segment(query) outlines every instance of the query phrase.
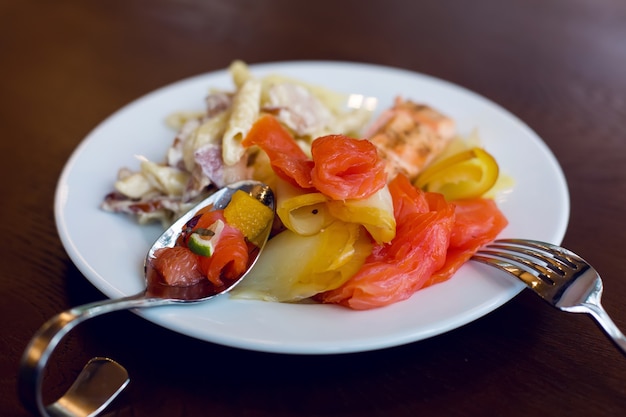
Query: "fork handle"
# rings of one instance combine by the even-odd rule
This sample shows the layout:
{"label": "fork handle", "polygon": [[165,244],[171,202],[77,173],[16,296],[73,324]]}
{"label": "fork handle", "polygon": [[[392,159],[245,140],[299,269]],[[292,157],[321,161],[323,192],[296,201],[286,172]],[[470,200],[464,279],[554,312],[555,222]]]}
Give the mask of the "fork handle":
{"label": "fork handle", "polygon": [[626,337],[615,324],[601,304],[595,305],[596,304],[585,303],[586,310],[595,320],[623,354],[626,355]]}

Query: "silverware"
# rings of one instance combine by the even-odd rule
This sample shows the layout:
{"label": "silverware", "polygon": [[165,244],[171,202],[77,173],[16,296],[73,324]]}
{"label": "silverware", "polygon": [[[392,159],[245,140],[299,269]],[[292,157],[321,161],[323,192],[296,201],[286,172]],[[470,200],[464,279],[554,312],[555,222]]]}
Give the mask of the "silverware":
{"label": "silverware", "polygon": [[125,368],[110,358],[95,357],[88,362],[66,393],[55,402],[47,407],[47,411],[51,416],[76,417],[82,417],[95,416],[106,408],[128,384],[130,380]]}
{"label": "silverware", "polygon": [[593,317],[622,353],[626,356],[626,338],[609,316],[601,304],[603,284],[598,272],[582,258],[569,250],[558,246],[543,242],[519,239],[500,239],[483,247],[470,259],[492,266],[519,278],[532,290],[551,305],[563,311],[575,313],[588,313]]}
{"label": "silverware", "polygon": [[[256,250],[251,254],[246,272],[235,281],[224,287],[216,288],[207,279],[198,284],[186,287],[166,286],[156,279],[150,260],[159,248],[174,246],[185,225],[194,217],[200,208],[212,206],[212,210],[226,208],[236,190],[243,190],[275,211],[274,193],[267,185],[251,180],[236,183],[217,191],[197,205],[168,228],[157,240],[149,250],[144,262],[146,285],[145,291],[123,298],[100,301],[73,308],[58,314],[46,322],[35,334],[26,348],[21,360],[18,376],[18,394],[23,405],[33,413],[50,416],[84,417],[97,415],[128,383],[127,378],[116,378],[118,387],[100,386],[90,375],[97,365],[105,365],[98,370],[106,370],[122,374],[126,372],[122,366],[110,360],[97,361],[83,371],[72,388],[56,402],[48,406],[43,404],[42,387],[43,371],[54,349],[59,342],[70,330],[83,321],[106,313],[127,309],[196,303],[211,299],[230,290],[245,277],[256,261],[268,237],[272,227],[272,221],[268,222],[262,237],[259,237]],[[120,366],[123,372],[113,369]]]}
{"label": "silverware", "polygon": [[[578,255],[564,248],[544,242],[519,239],[500,239],[483,247],[470,259],[486,264],[513,275],[521,280],[549,304],[563,311],[577,313],[588,313],[594,318],[622,353],[626,356],[626,337],[618,328],[601,305],[602,281],[596,270]],[[72,311],[61,313],[48,323],[54,322],[53,330],[48,326],[48,334],[41,336],[46,324],[31,342],[24,355],[20,375],[19,391],[21,399],[28,408],[45,416],[84,417],[97,415],[122,391],[129,381],[127,373],[122,366],[107,358],[94,358],[85,367],[73,385],[59,400],[44,408],[41,397],[41,373],[52,350],[64,335],[76,324],[86,319],[116,309],[98,310],[89,310],[89,315],[62,317]],[[90,306],[101,309],[102,303],[94,303]],[[115,301],[104,301],[105,305]]]}

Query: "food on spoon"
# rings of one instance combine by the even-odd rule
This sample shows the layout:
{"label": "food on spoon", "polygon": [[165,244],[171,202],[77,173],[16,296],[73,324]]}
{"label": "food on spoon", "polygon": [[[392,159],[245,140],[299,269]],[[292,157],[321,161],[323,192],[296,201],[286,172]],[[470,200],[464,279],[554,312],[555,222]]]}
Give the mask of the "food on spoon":
{"label": "food on spoon", "polygon": [[199,259],[192,251],[185,247],[181,246],[177,246],[172,248],[164,248],[155,252],[155,257],[151,264],[162,278],[167,285],[176,286],[188,286],[193,285],[199,282],[204,278],[200,270]]}
{"label": "food on spoon", "polygon": [[233,194],[230,202],[224,210],[224,217],[228,223],[241,231],[246,239],[260,246],[259,238],[267,228],[269,223],[273,220],[274,215],[273,210],[249,194],[241,190],[239,190]]}
{"label": "food on spoon", "polygon": [[195,254],[208,257],[212,256],[223,232],[224,228],[224,222],[218,219],[206,229],[196,229],[194,232],[190,233],[187,242],[188,248]]}
{"label": "food on spoon", "polygon": [[224,281],[233,280],[237,278],[246,271],[248,264],[249,252],[253,250],[254,246],[245,237],[242,231],[231,225],[226,222],[223,216],[223,210],[214,210],[201,215],[196,225],[192,228],[192,232],[199,228],[204,228],[220,220],[224,222],[225,226],[215,249],[215,253],[209,257],[200,257],[200,268],[203,274],[217,287],[224,285]]}
{"label": "food on spoon", "polygon": [[209,206],[201,209],[184,225],[174,247],[168,247],[157,250],[150,262],[165,284],[173,286],[190,286],[207,279],[217,288],[223,287],[230,281],[236,280],[249,268],[248,261],[252,252],[259,250],[259,237],[272,226],[273,211],[261,202],[242,190],[238,190],[233,195],[228,205],[223,210]]}

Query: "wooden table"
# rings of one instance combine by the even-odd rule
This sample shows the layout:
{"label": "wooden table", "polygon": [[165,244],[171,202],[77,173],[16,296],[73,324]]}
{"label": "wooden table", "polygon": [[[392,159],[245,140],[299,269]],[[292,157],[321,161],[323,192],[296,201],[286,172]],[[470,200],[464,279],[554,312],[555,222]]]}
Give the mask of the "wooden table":
{"label": "wooden table", "polygon": [[[0,414],[7,416],[27,415],[15,395],[18,361],[28,340],[47,318],[66,308],[104,298],[74,267],[59,240],[52,211],[55,186],[67,158],[90,130],[121,106],[154,89],[185,77],[224,68],[237,57],[250,63],[304,59],[354,61],[392,66],[436,76],[470,89],[504,106],[535,130],[555,154],[568,180],[572,214],[563,244],[584,256],[602,273],[605,284],[604,304],[618,325],[626,330],[626,215],[626,3],[620,0],[477,0],[409,1],[393,0],[293,2],[284,0],[248,1],[109,0],[105,2],[9,0],[0,5],[0,34],[1,230],[3,236],[0,281]],[[131,313],[116,313],[79,326],[60,346],[49,375],[50,396],[62,392],[90,356],[111,356],[127,366],[133,381],[107,412],[116,416],[441,416],[559,416],[616,416],[626,411],[626,361],[587,316],[561,314],[526,290],[503,307],[459,329],[420,342],[377,351],[346,355],[308,356],[269,354],[213,345],[159,327]]]}

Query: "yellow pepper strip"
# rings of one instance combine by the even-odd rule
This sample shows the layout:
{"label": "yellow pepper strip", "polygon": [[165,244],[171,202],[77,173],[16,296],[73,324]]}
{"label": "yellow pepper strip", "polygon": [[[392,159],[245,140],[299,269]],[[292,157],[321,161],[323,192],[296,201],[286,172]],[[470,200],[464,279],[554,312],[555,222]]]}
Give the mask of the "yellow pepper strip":
{"label": "yellow pepper strip", "polygon": [[248,275],[249,276],[230,292],[235,298],[256,299],[279,302],[293,302],[305,299],[324,291],[335,289],[344,283],[360,269],[372,249],[371,240],[361,225],[336,221],[316,234],[311,236],[299,235],[289,230],[285,230],[271,239],[264,248],[263,254]]}
{"label": "yellow pepper strip", "polygon": [[315,234],[334,221],[327,207],[328,197],[318,192],[305,192],[292,186],[284,181],[277,182],[277,214],[286,228],[300,235],[307,236]]}
{"label": "yellow pepper strip", "polygon": [[414,185],[426,191],[441,193],[449,201],[479,197],[491,189],[498,179],[499,167],[494,157],[483,149],[475,147],[464,151],[460,152],[437,162],[426,168],[415,180]]}
{"label": "yellow pepper strip", "polygon": [[387,185],[371,196],[365,199],[355,200],[333,200],[328,203],[328,207],[331,214],[338,219],[347,222],[362,224],[367,230],[378,244],[390,242],[395,237],[396,229],[396,223],[394,215],[393,201]]}
{"label": "yellow pepper strip", "polygon": [[230,202],[224,210],[224,217],[227,223],[241,231],[246,238],[253,243],[258,245],[257,239],[261,233],[269,227],[271,227],[271,223],[273,218],[273,211],[268,207],[244,191],[238,190],[233,195]]}

